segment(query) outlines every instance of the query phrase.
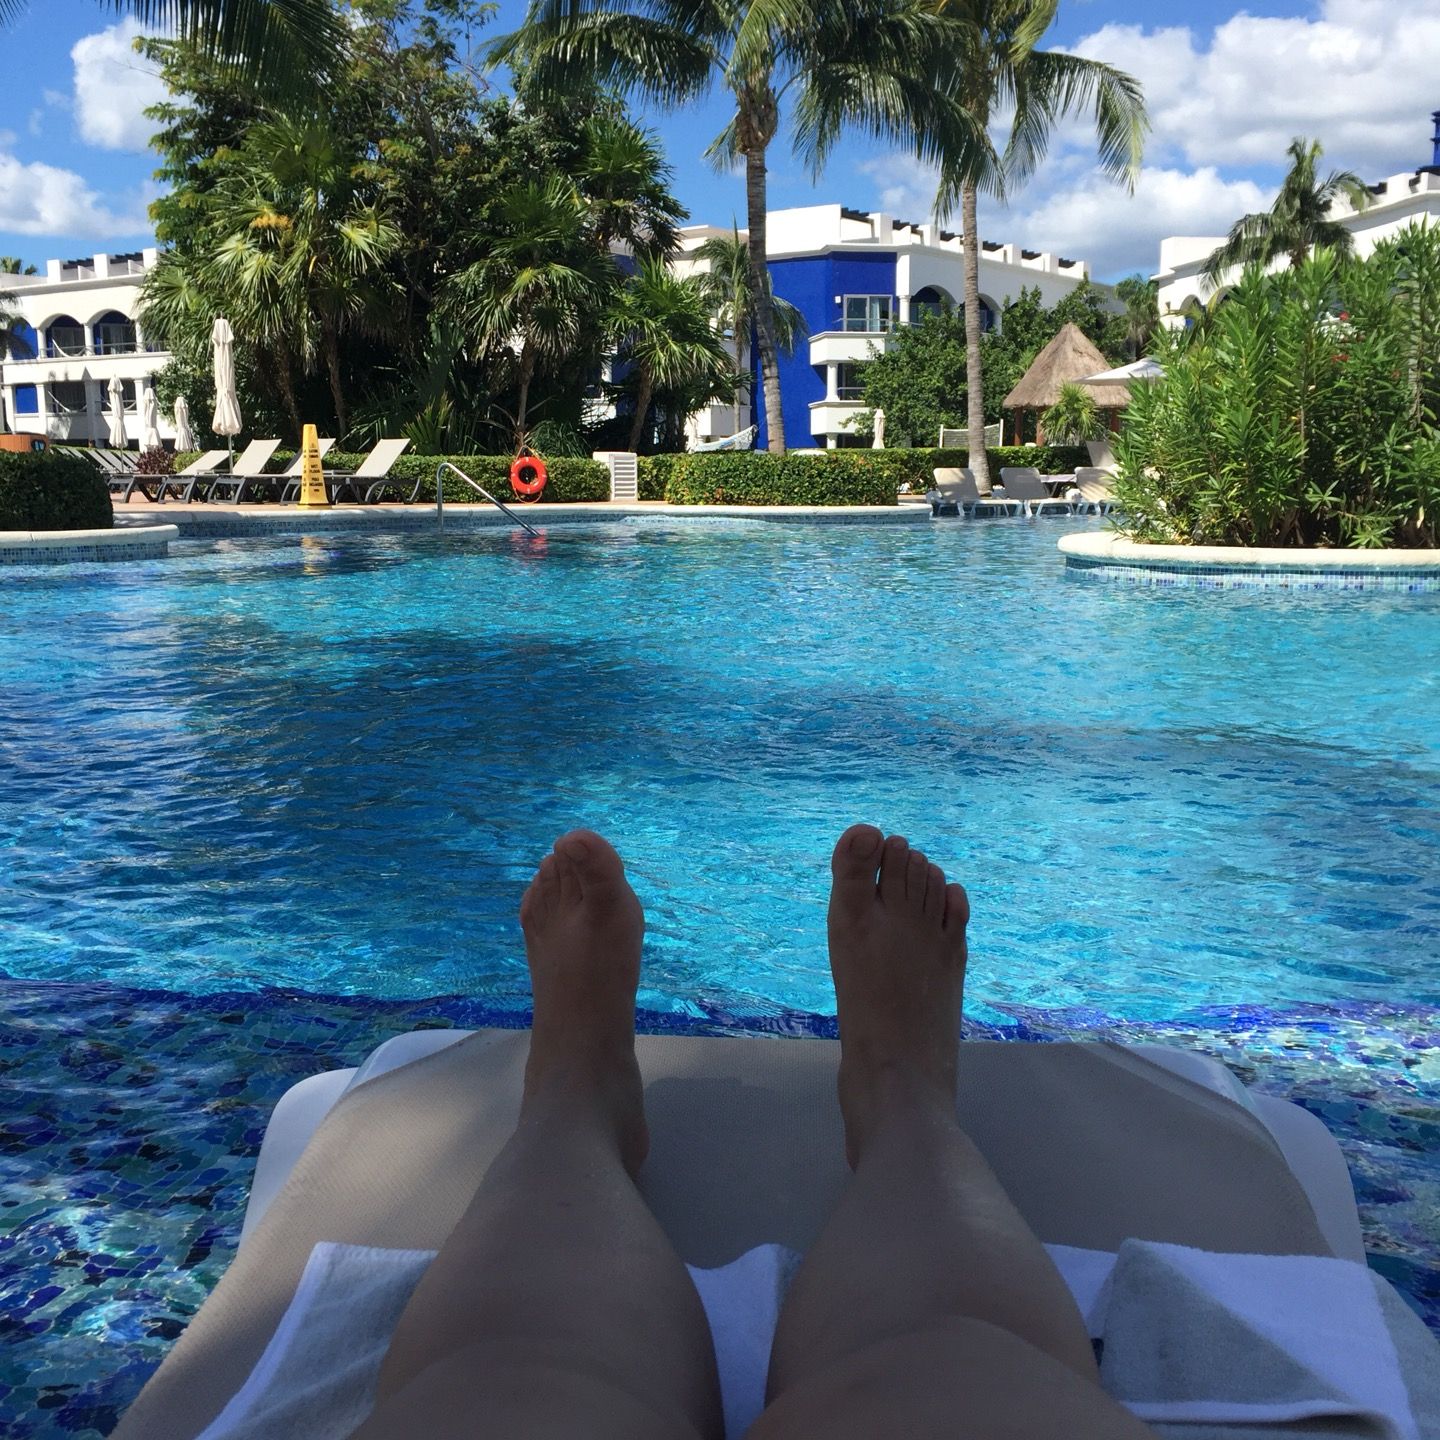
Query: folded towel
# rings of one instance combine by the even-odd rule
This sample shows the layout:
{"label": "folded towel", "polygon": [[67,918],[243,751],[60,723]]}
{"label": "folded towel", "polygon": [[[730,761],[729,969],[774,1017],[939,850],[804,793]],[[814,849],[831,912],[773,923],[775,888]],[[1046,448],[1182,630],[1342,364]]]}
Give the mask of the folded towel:
{"label": "folded towel", "polygon": [[[1101,1379],[1109,1393],[1163,1433],[1199,1440],[1222,1435],[1318,1435],[1423,1440],[1410,1401],[1426,1402],[1426,1440],[1440,1427],[1440,1350],[1385,1282],[1362,1266],[1328,1258],[1225,1255],[1130,1240],[1115,1254],[1047,1246],[1102,1350]],[[395,1324],[435,1252],[317,1244],[285,1315],[251,1376],[198,1440],[344,1440],[370,1411],[381,1362]],[[718,1270],[691,1269],[715,1338],[727,1438],[740,1440],[762,1410],[771,1341],[786,1287],[800,1258],[792,1250],[763,1245]],[[1404,1374],[1391,1335],[1403,1338]]]}

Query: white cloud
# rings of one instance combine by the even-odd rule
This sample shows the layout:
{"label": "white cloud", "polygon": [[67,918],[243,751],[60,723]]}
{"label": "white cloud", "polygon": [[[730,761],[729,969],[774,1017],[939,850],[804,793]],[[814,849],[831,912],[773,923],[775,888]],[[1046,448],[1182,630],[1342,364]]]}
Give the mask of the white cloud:
{"label": "white cloud", "polygon": [[100,32],[82,37],[70,51],[74,69],[74,111],[81,138],[94,145],[111,150],[144,151],[156,126],[142,112],[165,98],[166,89],[156,69],[133,50],[134,39],[145,31],[135,20],[129,18]]}
{"label": "white cloud", "polygon": [[[1288,143],[1296,136],[1318,139],[1325,149],[1324,168],[1349,168],[1371,182],[1430,162],[1429,114],[1440,98],[1434,87],[1434,56],[1440,53],[1440,0],[1318,0],[1314,17],[1262,17],[1240,11],[1208,33],[1183,25],[1105,25],[1073,47],[1076,53],[1112,63],[1141,79],[1153,127],[1134,198],[1095,172],[1093,126],[1070,120],[1056,129],[1049,159],[1004,212],[982,202],[981,223],[984,236],[1089,260],[1097,277],[1156,268],[1159,239],[1172,234],[1224,235],[1240,215],[1269,205],[1275,186],[1257,183],[1255,173],[1279,183]],[[934,171],[893,155],[858,167],[879,187],[881,207],[906,216],[928,218],[936,189]]]}
{"label": "white cloud", "polygon": [[1440,0],[1322,0],[1317,18],[1260,17],[1240,12],[1217,27],[1209,42],[1189,28],[1107,25],[1075,46],[1075,52],[1115,64],[1142,79],[1154,127],[1150,149],[1155,158],[1182,159],[1191,165],[1274,165],[1282,163],[1285,146],[1296,136],[1320,139],[1330,163],[1375,179],[1429,162],[1428,116],[1436,101],[1433,59],[1440,50]]}
{"label": "white cloud", "polygon": [[0,230],[26,235],[61,235],[100,240],[118,237],[140,237],[148,235],[151,227],[140,195],[121,210],[111,209],[78,173],[41,163],[25,163],[8,154],[0,153]]}

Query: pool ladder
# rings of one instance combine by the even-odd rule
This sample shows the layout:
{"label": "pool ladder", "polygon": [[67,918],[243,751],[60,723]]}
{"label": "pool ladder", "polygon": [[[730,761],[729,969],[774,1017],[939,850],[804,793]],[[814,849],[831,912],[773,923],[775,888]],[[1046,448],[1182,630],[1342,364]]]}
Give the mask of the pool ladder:
{"label": "pool ladder", "polygon": [[445,471],[449,470],[477,493],[497,508],[508,518],[520,526],[530,535],[538,536],[539,532],[506,505],[450,461],[440,461],[436,471],[436,504],[438,525],[443,531],[444,507],[442,478]]}

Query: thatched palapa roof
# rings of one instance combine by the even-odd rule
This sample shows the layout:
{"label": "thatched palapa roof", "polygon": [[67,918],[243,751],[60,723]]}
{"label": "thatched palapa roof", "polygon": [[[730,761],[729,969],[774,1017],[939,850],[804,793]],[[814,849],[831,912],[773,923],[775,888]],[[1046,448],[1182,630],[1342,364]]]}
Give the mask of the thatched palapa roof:
{"label": "thatched palapa roof", "polygon": [[[1058,402],[1062,384],[1079,382],[1083,378],[1109,369],[1110,362],[1075,324],[1068,322],[1038,356],[1004,401],[1005,409],[1044,410]],[[1128,387],[1122,383],[1107,382],[1082,385],[1101,409],[1120,409],[1128,406],[1130,399]]]}

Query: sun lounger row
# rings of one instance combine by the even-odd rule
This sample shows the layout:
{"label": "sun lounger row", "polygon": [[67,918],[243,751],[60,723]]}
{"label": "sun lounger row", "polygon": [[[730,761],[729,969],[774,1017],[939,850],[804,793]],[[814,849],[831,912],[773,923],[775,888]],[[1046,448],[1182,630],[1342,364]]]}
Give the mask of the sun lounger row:
{"label": "sun lounger row", "polygon": [[[266,474],[265,469],[282,442],[277,439],[253,440],[235,459],[233,469],[223,470],[230,456],[227,450],[210,450],[174,475],[137,475],[133,467],[122,469],[112,462],[117,453],[97,449],[86,452],[105,471],[111,496],[127,504],[137,492],[157,505],[169,497],[188,503],[198,500],[239,504],[247,498],[267,498],[273,490],[285,504],[298,499],[304,460],[298,456],[282,474]],[[408,439],[382,439],[353,472],[326,470],[325,481],[332,504],[348,497],[357,503],[374,503],[389,483],[389,471],[410,443]],[[332,449],[336,440],[326,437],[318,442],[322,457]],[[423,484],[417,480],[406,503],[415,503]]]}
{"label": "sun lounger row", "polygon": [[1040,472],[1032,467],[1003,467],[1000,472],[1002,492],[980,489],[972,470],[967,467],[942,467],[934,470],[934,487],[930,493],[935,513],[940,514],[952,508],[956,513],[972,515],[1001,513],[1033,515],[1049,513],[1075,514],[1084,511],[1107,513],[1114,505],[1109,472],[1092,467],[1081,467],[1063,495],[1051,495]]}

